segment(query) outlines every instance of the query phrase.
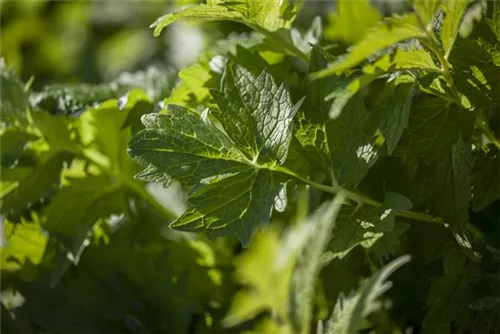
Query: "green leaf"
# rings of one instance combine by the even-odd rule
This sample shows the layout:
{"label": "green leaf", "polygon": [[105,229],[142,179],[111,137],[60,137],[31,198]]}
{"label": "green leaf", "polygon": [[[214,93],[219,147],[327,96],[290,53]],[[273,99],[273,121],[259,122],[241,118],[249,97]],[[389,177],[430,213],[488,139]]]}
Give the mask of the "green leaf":
{"label": "green leaf", "polygon": [[472,178],[473,196],[472,206],[475,211],[480,211],[499,198],[500,198],[500,177],[498,171],[498,166],[500,166],[500,155],[497,149],[492,146],[494,145],[488,145],[485,149],[480,150],[479,155],[474,165]]}
{"label": "green leaf", "polygon": [[443,11],[445,16],[441,28],[441,40],[444,50],[445,58],[448,58],[456,38],[458,34],[461,23],[466,10],[470,0],[456,0],[454,1],[443,1],[441,7]]}
{"label": "green leaf", "polygon": [[344,201],[345,197],[343,193],[338,193],[333,201],[325,203],[319,207],[307,221],[303,223],[303,229],[307,230],[306,237],[298,255],[292,282],[292,318],[299,332],[306,332],[310,325],[312,318],[312,310],[314,295],[314,288],[324,264],[322,257],[332,236],[334,226],[341,207]]}
{"label": "green leaf", "polygon": [[437,66],[430,53],[422,49],[418,49],[411,47],[407,50],[397,49],[392,53],[385,54],[374,62],[366,65],[362,69],[363,73],[375,75],[379,76],[386,73],[404,70],[419,70],[442,73],[441,68]]}
{"label": "green leaf", "polygon": [[324,334],[357,333],[361,328],[361,324],[366,317],[382,308],[382,303],[378,300],[385,292],[391,288],[392,283],[387,280],[390,275],[403,265],[409,262],[411,258],[409,255],[404,255],[390,262],[371,277],[365,281],[361,288],[346,297],[342,295],[338,299],[334,309],[326,325]]}
{"label": "green leaf", "polygon": [[35,221],[29,222],[24,221],[20,223],[15,224],[7,220],[3,220],[2,227],[3,236],[5,241],[1,244],[2,272],[12,272],[20,270],[29,262],[32,265],[38,265],[42,260],[47,243],[47,236],[43,233],[37,218]]}
{"label": "green leaf", "polygon": [[413,7],[420,18],[426,27],[426,29],[430,31],[432,28],[432,21],[436,16],[441,0],[413,0]]}
{"label": "green leaf", "polygon": [[129,153],[138,163],[147,168],[136,176],[147,181],[162,182],[166,187],[176,182],[193,189],[190,198],[193,207],[172,223],[173,227],[184,230],[206,230],[209,236],[225,235],[235,233],[246,247],[259,223],[266,224],[269,220],[275,200],[286,180],[283,175],[275,172],[285,161],[292,134],[291,129],[293,118],[301,103],[292,106],[288,92],[283,84],[279,88],[266,71],[256,78],[247,70],[229,62],[223,75],[220,91],[212,91],[219,108],[214,114],[225,132],[209,121],[208,112],[204,112],[201,116],[179,106],[170,105],[167,115],[150,114],[143,117],[145,129],[134,136],[129,145]]}
{"label": "green leaf", "polygon": [[0,130],[13,125],[26,125],[28,122],[27,115],[29,104],[28,96],[25,91],[23,83],[17,78],[12,70],[7,69],[3,57],[0,61],[0,107],[1,111],[0,115]]}
{"label": "green leaf", "polygon": [[470,142],[463,140],[461,137],[446,155],[441,155],[439,160],[433,165],[428,168],[427,184],[426,186],[432,200],[431,205],[436,215],[440,216],[445,223],[449,224],[454,235],[460,245],[474,258],[475,256],[472,250],[467,224],[469,220],[469,206],[471,199],[471,188],[472,158],[471,154],[472,148]]}
{"label": "green leaf", "polygon": [[218,41],[214,46],[209,48],[206,53],[199,57],[195,63],[182,69],[178,75],[180,80],[174,88],[171,95],[165,101],[164,105],[173,104],[180,105],[189,108],[195,109],[199,106],[209,106],[213,101],[209,91],[215,78],[221,71],[216,65],[230,55],[234,55],[237,51],[237,47],[250,49],[258,46],[261,47],[262,51],[266,51],[270,46],[264,45],[263,38],[256,33],[247,34],[231,35],[226,39]]}
{"label": "green leaf", "polygon": [[78,116],[86,110],[90,108],[96,107],[101,103],[107,100],[120,98],[121,96],[134,89],[141,89],[146,93],[151,101],[157,102],[169,95],[173,85],[174,77],[174,73],[171,69],[167,69],[151,66],[144,70],[132,73],[124,72],[112,82],[93,85],[91,84],[56,84],[45,86],[41,92],[31,94],[30,99],[33,105],[38,108],[45,110],[55,115],[74,115]]}
{"label": "green leaf", "polygon": [[[355,185],[361,181],[376,156],[372,146],[372,130],[368,125],[366,121],[368,113],[362,99],[358,97],[345,99],[351,93],[344,93],[345,85],[349,78],[341,77],[332,77],[305,83],[305,89],[308,93],[307,108],[298,115],[295,136],[305,150],[307,155],[322,167],[326,175],[334,182],[338,182],[339,185]],[[313,49],[309,72],[312,72],[324,66],[326,62],[319,49]],[[333,120],[328,113],[328,109],[332,110],[337,105],[344,104],[342,113]],[[339,93],[333,103],[325,101],[324,94],[332,90]]]}
{"label": "green leaf", "polygon": [[106,176],[89,176],[71,180],[69,185],[63,187],[55,194],[45,212],[45,218],[42,224],[43,228],[52,234],[62,236],[70,237],[77,234],[78,230],[83,228],[87,231],[91,229],[99,218],[106,218],[115,213],[120,213],[124,211],[127,206],[126,199],[121,192],[123,189],[120,184],[111,184]]}
{"label": "green leaf", "polygon": [[491,19],[487,18],[485,19],[492,31],[495,35],[497,39],[497,41],[500,41],[500,6],[498,2],[494,1],[493,4],[493,14]]}
{"label": "green leaf", "polygon": [[377,157],[376,153],[371,143],[371,137],[366,124],[365,120],[368,114],[362,101],[358,97],[350,100],[344,108],[344,112],[337,118],[326,121],[326,124],[316,123],[312,123],[309,119],[298,116],[300,124],[296,132],[296,137],[304,148],[313,154],[315,159],[318,159],[318,163],[325,168],[325,172],[332,180],[340,185],[356,185],[363,179],[369,167]]}
{"label": "green leaf", "polygon": [[28,143],[38,138],[38,137],[30,133],[25,131],[18,128],[9,128],[2,132],[0,136],[0,143],[1,161],[0,161],[2,168],[11,167],[18,163],[22,156],[25,151],[25,148]]}
{"label": "green leaf", "polygon": [[424,158],[427,163],[432,163],[450,150],[453,145],[457,142],[460,136],[466,138],[470,136],[472,129],[474,116],[471,112],[450,103],[437,98],[429,97],[425,97],[416,103],[411,112],[409,124],[394,152],[395,155],[407,157],[409,159]]}
{"label": "green leaf", "polygon": [[[328,69],[328,73],[342,73],[356,66],[373,54],[396,43],[412,38],[424,37],[425,33],[419,24],[417,16],[413,14],[396,17],[391,17],[379,23],[366,33],[364,38],[360,42],[353,46],[352,50],[344,57],[333,63]],[[327,75],[326,72],[321,75]],[[317,73],[316,77],[320,76]]]}
{"label": "green leaf", "polygon": [[444,271],[444,275],[434,280],[431,286],[427,303],[429,308],[423,322],[424,333],[451,332],[453,321],[459,330],[470,318],[473,311],[469,306],[470,295],[469,280],[474,275],[477,270],[474,265],[469,259],[458,252],[452,245],[448,245],[445,250],[443,263]]}
{"label": "green leaf", "polygon": [[415,83],[403,83],[395,87],[395,95],[389,105],[387,106],[388,110],[388,114],[381,126],[380,131],[384,134],[386,142],[388,153],[392,154],[402,136],[405,129],[407,128],[410,116],[410,111],[413,98],[416,92],[416,87]]}
{"label": "green leaf", "polygon": [[262,2],[257,2],[246,0],[234,0],[230,1],[218,0],[210,0],[205,4],[200,4],[189,7],[178,13],[171,13],[157,19],[151,26],[155,28],[154,33],[157,37],[165,27],[176,21],[185,19],[218,20],[225,20],[236,21],[257,26],[270,31],[274,31],[280,28],[289,28],[295,16],[295,12],[294,5],[285,1],[280,1],[274,0]]}
{"label": "green leaf", "polygon": [[[20,173],[2,173],[2,183],[9,182],[10,186],[7,188],[2,187],[1,200],[2,213],[8,213],[17,214],[32,203],[37,201],[51,193],[60,181],[60,174],[64,163],[72,159],[72,155],[65,152],[59,152],[42,158],[35,167],[31,169],[28,173],[18,174]],[[9,180],[10,176],[12,176],[13,180]]]}
{"label": "green leaf", "polygon": [[381,20],[381,16],[376,8],[372,6],[369,0],[355,1],[341,0],[336,2],[336,12],[328,15],[328,24],[325,30],[325,38],[342,41],[347,44],[355,44],[359,42],[370,28]]}
{"label": "green leaf", "polygon": [[274,229],[269,229],[257,235],[251,247],[235,259],[235,278],[238,283],[244,285],[246,289],[239,291],[234,297],[230,309],[222,323],[227,327],[231,327],[253,318],[264,311],[275,312],[283,324],[288,318],[290,292],[294,262],[293,257],[283,259],[279,258],[287,241],[280,240],[278,231]]}

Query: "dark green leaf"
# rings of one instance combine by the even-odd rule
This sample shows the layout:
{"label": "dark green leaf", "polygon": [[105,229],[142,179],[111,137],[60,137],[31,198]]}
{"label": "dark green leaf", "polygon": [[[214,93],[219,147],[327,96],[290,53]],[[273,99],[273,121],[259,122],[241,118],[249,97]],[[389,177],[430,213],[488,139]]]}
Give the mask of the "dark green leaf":
{"label": "dark green leaf", "polygon": [[457,142],[460,136],[466,138],[470,136],[473,125],[474,114],[456,105],[437,98],[423,97],[412,109],[408,126],[394,152],[395,155],[402,156],[412,159],[422,157],[427,163],[431,163],[438,159],[443,154],[449,151],[453,145]]}
{"label": "dark green leaf", "polygon": [[404,264],[410,261],[411,257],[407,254],[394,260],[381,269],[371,277],[364,282],[360,289],[350,294],[346,297],[342,295],[338,298],[337,302],[326,326],[325,334],[329,334],[340,333],[344,334],[357,333],[361,328],[364,319],[372,313],[377,311],[382,307],[382,303],[378,300],[385,292],[391,288],[392,282],[386,281],[388,277]]}
{"label": "dark green leaf", "polygon": [[413,97],[416,92],[416,85],[411,83],[404,83],[397,86],[395,90],[395,95],[388,107],[388,113],[387,117],[382,124],[380,131],[384,134],[389,154],[392,154],[408,125]]}
{"label": "dark green leaf", "polygon": [[488,145],[486,149],[480,150],[479,155],[474,165],[472,177],[473,197],[472,206],[475,211],[481,210],[499,198],[500,198],[500,175],[499,171],[500,161],[500,155],[497,149],[492,145]]}

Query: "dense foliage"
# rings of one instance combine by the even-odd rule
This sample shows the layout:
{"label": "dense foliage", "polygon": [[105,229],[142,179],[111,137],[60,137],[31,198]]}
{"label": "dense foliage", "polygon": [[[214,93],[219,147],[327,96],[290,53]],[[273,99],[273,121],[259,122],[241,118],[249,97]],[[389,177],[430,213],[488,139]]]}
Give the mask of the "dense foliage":
{"label": "dense foliage", "polygon": [[[152,24],[156,37],[179,21],[231,21],[231,26],[219,26],[225,37],[209,45],[195,62],[178,71],[168,66],[153,66],[100,83],[52,84],[36,90],[31,80],[25,84],[4,60],[0,69],[1,106],[0,131],[1,140],[2,288],[2,331],[6,333],[240,333],[498,333],[500,329],[500,154],[500,6],[497,1],[403,1],[396,9],[365,1],[338,0],[334,10],[296,24],[305,3],[298,1],[208,0],[171,11]],[[235,27],[240,32],[227,35],[227,27]]]}

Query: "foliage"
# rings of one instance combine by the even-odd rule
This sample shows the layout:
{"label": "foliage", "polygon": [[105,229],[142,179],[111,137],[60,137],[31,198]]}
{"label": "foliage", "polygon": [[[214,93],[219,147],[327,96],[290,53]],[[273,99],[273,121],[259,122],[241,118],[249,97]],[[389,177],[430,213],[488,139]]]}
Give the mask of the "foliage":
{"label": "foliage", "polygon": [[262,333],[495,333],[500,331],[498,281],[500,258],[499,182],[500,118],[500,8],[495,1],[406,1],[400,12],[384,12],[367,1],[338,1],[335,9],[299,27],[298,18],[306,5],[298,1],[207,0],[168,13],[151,24],[156,36],[184,21],[229,21],[246,27],[208,47],[194,62],[177,71],[173,66],[153,66],[100,83],[52,84],[36,91],[3,62],[0,69],[1,91],[0,101],[2,253],[2,328],[5,332]]}

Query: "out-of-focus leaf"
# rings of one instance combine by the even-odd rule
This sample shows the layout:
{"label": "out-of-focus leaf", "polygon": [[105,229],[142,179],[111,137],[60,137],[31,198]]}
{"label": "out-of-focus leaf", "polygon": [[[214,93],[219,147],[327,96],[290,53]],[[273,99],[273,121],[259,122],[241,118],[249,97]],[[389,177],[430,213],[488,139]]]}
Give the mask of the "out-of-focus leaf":
{"label": "out-of-focus leaf", "polygon": [[356,44],[363,38],[369,29],[381,20],[381,16],[377,9],[371,5],[370,0],[355,1],[341,0],[336,2],[336,12],[328,15],[328,24],[325,30],[325,38],[336,40],[340,40],[347,44]]}
{"label": "out-of-focus leaf", "polygon": [[494,145],[488,145],[484,150],[480,150],[479,155],[474,165],[472,173],[472,177],[473,197],[472,206],[475,211],[481,210],[499,198],[500,198],[500,175],[499,171],[500,161],[500,155],[497,149],[492,146]]}
{"label": "out-of-focus leaf", "polygon": [[390,262],[371,277],[365,281],[361,288],[345,297],[342,294],[338,299],[332,314],[328,320],[324,334],[348,334],[358,332],[361,328],[363,321],[366,317],[382,308],[382,303],[378,300],[385,292],[391,288],[392,283],[387,281],[388,277],[400,267],[410,261],[411,257],[408,255],[404,255]]}

